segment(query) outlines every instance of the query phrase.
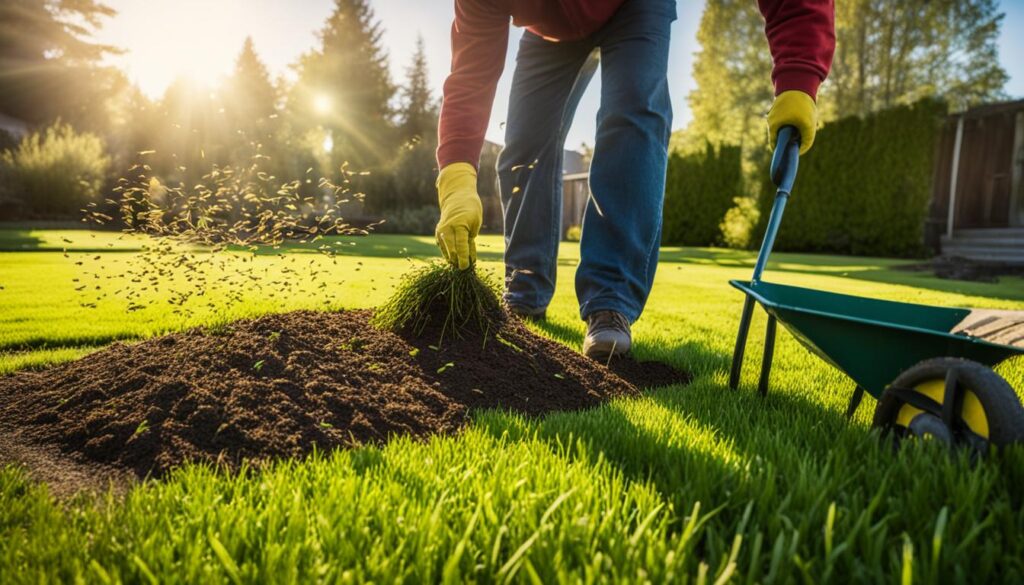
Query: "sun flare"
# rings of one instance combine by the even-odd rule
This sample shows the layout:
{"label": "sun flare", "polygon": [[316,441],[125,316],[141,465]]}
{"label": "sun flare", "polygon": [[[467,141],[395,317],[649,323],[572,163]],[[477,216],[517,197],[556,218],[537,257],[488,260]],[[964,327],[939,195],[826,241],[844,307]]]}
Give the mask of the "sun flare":
{"label": "sun flare", "polygon": [[143,91],[152,96],[160,95],[168,84],[176,77],[209,87],[215,87],[225,74],[230,72],[244,39],[244,33],[237,27],[245,12],[243,4],[235,1],[208,2],[193,0],[154,0],[148,2],[130,3],[120,8],[122,22],[126,28],[121,34],[126,51],[122,57],[122,64]]}
{"label": "sun flare", "polygon": [[319,114],[327,114],[331,112],[332,108],[332,101],[329,95],[323,94],[317,94],[313,99],[313,109]]}

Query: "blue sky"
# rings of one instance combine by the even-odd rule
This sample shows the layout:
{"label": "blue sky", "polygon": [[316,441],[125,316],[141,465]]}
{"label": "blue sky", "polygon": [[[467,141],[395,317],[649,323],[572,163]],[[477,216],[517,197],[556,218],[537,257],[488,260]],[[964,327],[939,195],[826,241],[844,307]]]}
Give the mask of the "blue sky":
{"label": "blue sky", "polygon": [[[275,75],[285,75],[297,57],[316,43],[315,34],[331,11],[333,0],[107,0],[120,13],[108,23],[97,39],[127,48],[126,54],[116,59],[149,95],[159,95],[175,76],[188,73],[210,82],[229,70],[245,36],[251,35],[262,58]],[[393,77],[400,81],[414,49],[417,34],[423,34],[427,49],[432,85],[438,92],[447,71],[450,58],[449,29],[453,13],[452,0],[371,0],[385,31],[384,42],[390,54]],[[698,48],[696,34],[704,0],[678,0],[678,19],[674,24],[669,69],[676,128],[684,127],[691,117],[685,99],[694,86],[691,73],[693,54]],[[1005,91],[1013,97],[1024,97],[1024,0],[1002,0],[1001,7],[1006,14],[1000,37],[1000,60],[1011,77]],[[600,80],[595,78],[583,99],[566,143],[570,147],[593,142]],[[502,142],[501,124],[505,117],[508,89],[514,63],[515,47],[522,31],[513,30],[504,74],[499,86],[487,138]]]}

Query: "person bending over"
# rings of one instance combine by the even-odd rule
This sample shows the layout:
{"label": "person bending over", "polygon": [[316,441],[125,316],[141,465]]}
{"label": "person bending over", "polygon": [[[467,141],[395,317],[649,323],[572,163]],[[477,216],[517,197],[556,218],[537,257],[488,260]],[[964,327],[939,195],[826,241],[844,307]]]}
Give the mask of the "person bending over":
{"label": "person bending over", "polygon": [[[451,71],[444,84],[437,153],[440,218],[435,234],[443,255],[462,270],[476,262],[475,240],[482,223],[482,206],[477,191],[477,168],[497,84],[504,64],[510,24],[527,28],[519,45],[509,103],[504,146],[497,167],[504,221],[506,286],[504,298],[511,311],[520,317],[543,318],[555,288],[561,215],[563,145],[578,103],[598,65],[592,54],[599,53],[602,82],[594,151],[589,180],[592,195],[585,210],[575,284],[581,317],[588,325],[583,349],[587,356],[601,360],[630,351],[630,325],[641,315],[658,265],[668,148],[672,118],[667,71],[671,23],[676,17],[675,0],[455,0]],[[828,73],[835,46],[833,0],[758,0],[773,60],[774,102],[767,118],[772,138],[782,126],[795,125],[802,137],[801,153],[813,143],[816,120],[815,92]]]}

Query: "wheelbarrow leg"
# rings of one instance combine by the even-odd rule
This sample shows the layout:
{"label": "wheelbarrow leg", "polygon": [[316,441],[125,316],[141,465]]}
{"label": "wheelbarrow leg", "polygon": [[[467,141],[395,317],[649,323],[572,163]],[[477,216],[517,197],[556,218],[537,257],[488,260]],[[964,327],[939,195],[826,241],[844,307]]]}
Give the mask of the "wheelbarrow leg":
{"label": "wheelbarrow leg", "polygon": [[759,393],[763,396],[767,395],[773,356],[777,325],[777,320],[773,315],[769,315],[767,322],[761,373],[758,388]]}
{"label": "wheelbarrow leg", "polygon": [[745,300],[734,352],[729,382],[730,389],[735,390],[738,388],[744,355],[746,341],[752,317],[754,306],[754,299],[748,295]]}
{"label": "wheelbarrow leg", "polygon": [[852,419],[862,399],[865,392],[864,388],[859,385],[857,385],[848,404],[845,416],[848,419]]}

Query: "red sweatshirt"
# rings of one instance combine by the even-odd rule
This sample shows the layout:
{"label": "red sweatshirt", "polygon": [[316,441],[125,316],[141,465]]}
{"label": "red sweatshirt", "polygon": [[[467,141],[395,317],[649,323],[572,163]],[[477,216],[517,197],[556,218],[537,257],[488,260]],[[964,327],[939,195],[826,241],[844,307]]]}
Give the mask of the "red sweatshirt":
{"label": "red sweatshirt", "polygon": [[[444,96],[439,125],[438,163],[440,168],[456,162],[478,163],[498,80],[502,73],[509,33],[509,21],[545,38],[565,41],[582,39],[595,32],[608,21],[625,0],[455,0],[455,18],[452,28],[452,67],[443,89]],[[786,90],[801,90],[815,98],[818,87],[829,72],[835,45],[833,0],[757,0],[766,22],[765,30],[774,63],[772,75],[776,95]]]}

